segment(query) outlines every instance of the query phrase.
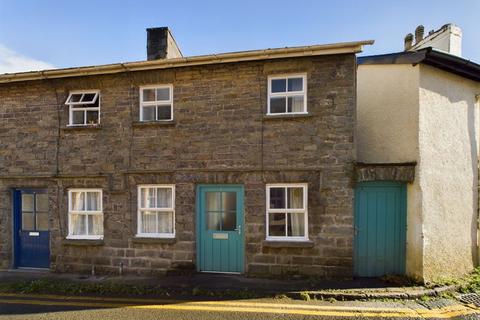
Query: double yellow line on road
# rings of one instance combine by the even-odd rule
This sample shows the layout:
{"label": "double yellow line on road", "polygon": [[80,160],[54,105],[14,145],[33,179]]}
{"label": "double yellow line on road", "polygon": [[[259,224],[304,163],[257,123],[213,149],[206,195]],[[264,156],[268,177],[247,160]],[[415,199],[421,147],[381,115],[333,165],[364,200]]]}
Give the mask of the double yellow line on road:
{"label": "double yellow line on road", "polygon": [[11,304],[76,307],[95,308],[115,308],[193,311],[225,312],[283,314],[311,316],[354,317],[424,318],[448,319],[464,315],[480,314],[480,310],[472,306],[456,305],[435,309],[414,309],[402,307],[394,308],[351,306],[345,306],[302,304],[271,303],[247,301],[191,301],[173,300],[112,298],[100,297],[85,297],[50,295],[35,295],[0,293],[0,304]]}

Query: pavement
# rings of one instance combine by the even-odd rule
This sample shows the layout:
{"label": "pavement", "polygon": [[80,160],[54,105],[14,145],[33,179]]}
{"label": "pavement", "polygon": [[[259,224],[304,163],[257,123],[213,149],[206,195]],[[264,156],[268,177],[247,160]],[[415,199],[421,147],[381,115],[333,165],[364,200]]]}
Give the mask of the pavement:
{"label": "pavement", "polygon": [[[42,288],[35,287],[36,293],[0,292],[0,319],[86,319],[90,320],[129,319],[244,319],[429,319],[480,319],[480,309],[472,303],[467,303],[454,299],[433,298],[387,300],[384,295],[394,294],[403,294],[405,299],[430,288],[419,287],[406,287],[400,282],[393,283],[376,279],[359,279],[343,281],[327,280],[318,281],[302,279],[276,280],[217,274],[201,274],[169,276],[160,278],[123,276],[119,277],[93,276],[44,272],[30,272],[12,271],[0,272],[0,284],[43,279],[64,283],[95,284],[105,284],[110,283],[165,288],[166,295],[139,296],[128,293],[118,294],[106,293],[101,295],[92,293],[71,295],[56,292],[42,293]],[[232,290],[252,292],[256,295],[222,294]],[[192,294],[195,290],[203,293],[198,295]],[[323,296],[322,294],[337,294],[337,296]],[[373,295],[377,300],[364,298]],[[350,295],[351,300],[346,299]]]}

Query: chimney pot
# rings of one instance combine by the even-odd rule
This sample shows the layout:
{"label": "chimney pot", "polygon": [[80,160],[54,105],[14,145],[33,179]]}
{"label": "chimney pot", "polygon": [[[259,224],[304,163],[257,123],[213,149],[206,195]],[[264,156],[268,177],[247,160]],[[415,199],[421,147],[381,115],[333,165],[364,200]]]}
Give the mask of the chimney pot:
{"label": "chimney pot", "polygon": [[417,44],[421,41],[423,40],[424,34],[424,27],[423,25],[419,25],[415,30],[415,43]]}
{"label": "chimney pot", "polygon": [[404,47],[405,51],[407,51],[411,49],[413,44],[413,35],[410,33],[406,35],[404,39]]}

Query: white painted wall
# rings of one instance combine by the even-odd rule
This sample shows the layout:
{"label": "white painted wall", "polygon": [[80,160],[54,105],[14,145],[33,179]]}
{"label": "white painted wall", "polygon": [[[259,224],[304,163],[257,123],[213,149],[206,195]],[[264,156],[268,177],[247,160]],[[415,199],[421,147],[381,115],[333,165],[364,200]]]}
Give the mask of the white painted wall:
{"label": "white painted wall", "polygon": [[418,150],[418,104],[419,66],[386,64],[388,65],[359,65],[357,75],[357,161],[368,163],[399,163],[416,161]]}
{"label": "white painted wall", "polygon": [[422,198],[422,213],[424,245],[423,250],[423,277],[428,281],[443,277],[460,276],[472,270],[477,260],[477,209],[478,125],[478,107],[475,96],[480,90],[480,84],[429,66],[420,65],[420,79],[419,146],[418,177]]}

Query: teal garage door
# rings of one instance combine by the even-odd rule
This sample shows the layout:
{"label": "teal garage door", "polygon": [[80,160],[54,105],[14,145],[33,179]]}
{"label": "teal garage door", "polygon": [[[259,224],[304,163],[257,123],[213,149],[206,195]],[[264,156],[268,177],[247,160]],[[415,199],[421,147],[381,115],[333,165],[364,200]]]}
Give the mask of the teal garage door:
{"label": "teal garage door", "polygon": [[354,275],[358,277],[378,277],[389,274],[405,274],[406,228],[406,185],[402,183],[380,181],[373,182],[363,182],[358,184],[355,191],[355,206]]}

